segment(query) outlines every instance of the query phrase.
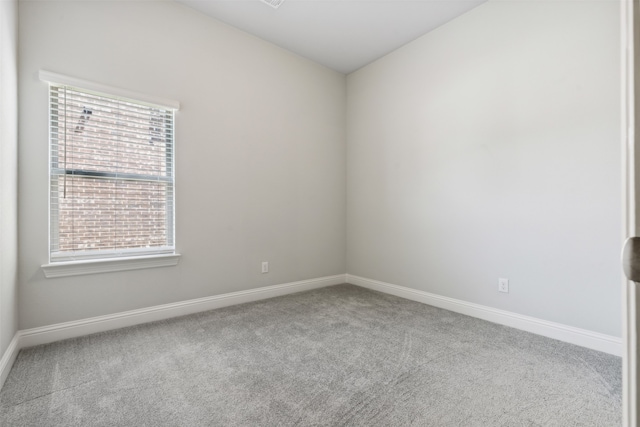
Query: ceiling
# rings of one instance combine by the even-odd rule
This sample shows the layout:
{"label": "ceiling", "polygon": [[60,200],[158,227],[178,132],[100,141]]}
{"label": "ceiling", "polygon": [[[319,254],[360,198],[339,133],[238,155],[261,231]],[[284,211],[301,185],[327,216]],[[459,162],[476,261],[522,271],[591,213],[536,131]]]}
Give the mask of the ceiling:
{"label": "ceiling", "polygon": [[210,16],[335,70],[347,74],[379,58],[475,7],[487,0],[285,0],[277,10],[259,0],[176,0]]}

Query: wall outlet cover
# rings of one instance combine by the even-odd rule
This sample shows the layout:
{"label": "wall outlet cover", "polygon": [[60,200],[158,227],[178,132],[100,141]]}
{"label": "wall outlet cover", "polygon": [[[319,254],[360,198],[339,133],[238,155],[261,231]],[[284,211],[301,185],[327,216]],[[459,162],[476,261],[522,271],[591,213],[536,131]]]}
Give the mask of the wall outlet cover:
{"label": "wall outlet cover", "polygon": [[506,278],[499,278],[498,281],[498,291],[501,292],[508,293],[509,291],[509,280]]}

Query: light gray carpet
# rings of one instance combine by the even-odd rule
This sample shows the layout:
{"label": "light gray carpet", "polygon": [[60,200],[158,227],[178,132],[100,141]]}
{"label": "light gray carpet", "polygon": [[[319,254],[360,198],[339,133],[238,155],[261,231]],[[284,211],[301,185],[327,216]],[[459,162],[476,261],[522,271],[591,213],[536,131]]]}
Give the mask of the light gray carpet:
{"label": "light gray carpet", "polygon": [[26,349],[21,352],[0,395],[0,425],[5,426],[353,426],[616,426],[621,424],[621,359],[611,356],[410,301],[348,285],[341,285]]}

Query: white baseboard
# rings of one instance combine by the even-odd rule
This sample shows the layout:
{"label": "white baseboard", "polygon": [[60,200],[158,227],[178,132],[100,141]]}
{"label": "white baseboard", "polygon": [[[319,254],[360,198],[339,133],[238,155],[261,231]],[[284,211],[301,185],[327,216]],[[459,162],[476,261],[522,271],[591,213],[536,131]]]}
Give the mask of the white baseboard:
{"label": "white baseboard", "polygon": [[183,301],[101,316],[19,331],[20,337],[20,348],[28,347],[101,332],[172,318],[228,306],[245,303],[318,288],[345,283],[345,274],[338,275],[287,283],[225,294]]}
{"label": "white baseboard", "polygon": [[19,331],[20,336],[19,345],[23,348],[91,334],[190,314],[284,295],[338,284],[345,283],[345,274],[330,276],[276,285],[236,292],[184,301],[101,316]]}
{"label": "white baseboard", "polygon": [[15,335],[0,361],[0,389],[4,383],[20,349],[28,347],[86,335],[210,310],[343,283],[348,283],[486,320],[611,354],[618,356],[622,356],[622,340],[619,338],[514,313],[387,283],[347,274],[343,274],[241,291],[157,306],[19,331]]}
{"label": "white baseboard", "polygon": [[0,390],[4,384],[13,365],[17,357],[18,353],[20,349],[19,344],[19,331],[14,336],[9,345],[0,359]]}
{"label": "white baseboard", "polygon": [[620,338],[565,325],[476,304],[438,295],[401,286],[347,274],[346,281],[348,283],[445,309],[544,336],[618,356],[622,356],[622,342]]}
{"label": "white baseboard", "polygon": [[20,349],[33,346],[121,328],[210,310],[284,295],[339,284],[345,283],[345,274],[336,275],[252,289],[145,308],[41,327],[18,331],[0,360],[0,389],[6,379]]}

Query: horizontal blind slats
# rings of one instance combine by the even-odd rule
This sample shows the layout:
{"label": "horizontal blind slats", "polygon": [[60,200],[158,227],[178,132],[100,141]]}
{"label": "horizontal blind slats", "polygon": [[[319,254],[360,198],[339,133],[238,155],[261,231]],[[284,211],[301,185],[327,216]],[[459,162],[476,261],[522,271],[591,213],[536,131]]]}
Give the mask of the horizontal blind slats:
{"label": "horizontal blind slats", "polygon": [[132,111],[146,111],[151,110],[161,112],[169,112],[173,111],[164,107],[139,104],[129,101],[92,94],[63,86],[51,86],[51,99],[60,98],[65,99],[69,102],[77,101],[94,103],[100,105],[118,105],[122,108]]}
{"label": "horizontal blind slats", "polygon": [[115,179],[125,181],[156,182],[173,183],[172,177],[156,175],[158,176],[137,174],[130,174],[122,172],[117,172],[113,173],[109,172],[96,172],[89,170],[73,170],[56,168],[51,170],[52,176],[65,176],[63,175],[78,177],[82,177],[98,179]]}
{"label": "horizontal blind slats", "polygon": [[173,193],[173,111],[81,92],[63,87],[51,86],[50,96],[51,164],[51,259],[58,260],[115,256],[116,252],[124,254],[143,253],[150,248],[173,249]]}
{"label": "horizontal blind slats", "polygon": [[151,109],[147,110],[142,110],[132,111],[128,109],[120,108],[116,105],[99,104],[88,102],[71,101],[67,100],[66,105],[64,99],[52,99],[49,104],[52,109],[57,110],[59,115],[60,112],[65,110],[70,114],[80,114],[84,113],[90,116],[99,112],[105,117],[120,117],[128,122],[135,123],[144,120],[151,119],[158,122],[162,120],[170,120],[173,113],[160,112]]}
{"label": "horizontal blind slats", "polygon": [[[150,136],[155,136],[164,139],[166,135],[171,135],[171,129],[153,125],[146,125],[152,127],[137,126],[130,126],[121,121],[114,123],[105,122],[99,123],[91,122],[91,119],[82,119],[75,117],[67,117],[67,133],[73,133],[80,138],[84,135],[111,135],[120,137],[127,136],[135,141],[137,139],[144,139]],[[58,121],[53,123],[60,131],[64,131],[65,127],[64,122],[59,122],[65,118],[61,117]]]}

